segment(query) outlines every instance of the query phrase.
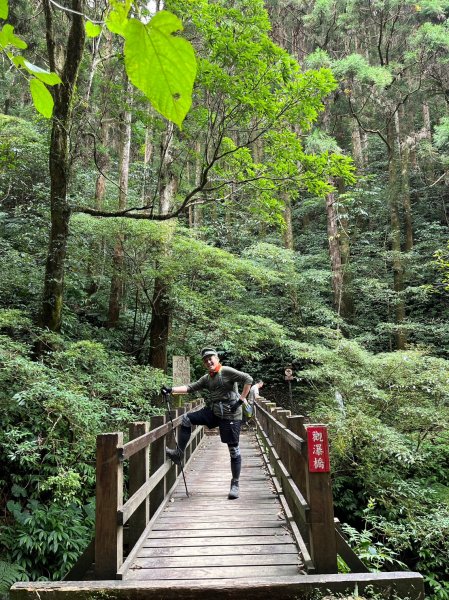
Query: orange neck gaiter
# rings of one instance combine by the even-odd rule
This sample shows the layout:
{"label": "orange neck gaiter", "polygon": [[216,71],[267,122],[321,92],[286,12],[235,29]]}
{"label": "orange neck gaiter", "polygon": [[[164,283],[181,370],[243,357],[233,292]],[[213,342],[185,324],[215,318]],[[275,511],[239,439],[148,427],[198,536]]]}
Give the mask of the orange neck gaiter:
{"label": "orange neck gaiter", "polygon": [[210,370],[209,369],[209,374],[212,378],[213,377],[219,372],[222,367],[222,366],[219,362],[217,365]]}

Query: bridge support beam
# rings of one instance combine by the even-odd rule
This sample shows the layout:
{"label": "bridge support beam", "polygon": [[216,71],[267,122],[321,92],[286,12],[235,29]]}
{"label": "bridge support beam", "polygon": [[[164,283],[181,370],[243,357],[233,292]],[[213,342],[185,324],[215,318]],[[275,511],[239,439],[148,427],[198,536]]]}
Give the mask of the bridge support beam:
{"label": "bridge support beam", "polygon": [[16,583],[11,590],[11,600],[86,600],[97,598],[120,600],[208,600],[238,600],[243,597],[247,600],[265,600],[268,596],[279,600],[313,600],[320,591],[323,596],[329,597],[329,592],[350,596],[356,591],[362,595],[368,587],[371,593],[379,593],[384,600],[403,598],[410,600],[424,600],[423,578],[420,574],[412,572],[391,572],[385,573],[312,575],[270,579],[225,579],[212,582],[195,580],[186,582],[178,580],[134,581],[32,582]]}

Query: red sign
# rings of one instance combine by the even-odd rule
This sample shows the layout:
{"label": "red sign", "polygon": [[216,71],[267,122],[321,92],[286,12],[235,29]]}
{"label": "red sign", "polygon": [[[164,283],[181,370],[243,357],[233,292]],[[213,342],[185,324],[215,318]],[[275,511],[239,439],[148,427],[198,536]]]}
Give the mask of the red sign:
{"label": "red sign", "polygon": [[328,441],[327,427],[323,425],[306,425],[307,435],[309,466],[309,472],[329,472],[330,470],[329,450]]}

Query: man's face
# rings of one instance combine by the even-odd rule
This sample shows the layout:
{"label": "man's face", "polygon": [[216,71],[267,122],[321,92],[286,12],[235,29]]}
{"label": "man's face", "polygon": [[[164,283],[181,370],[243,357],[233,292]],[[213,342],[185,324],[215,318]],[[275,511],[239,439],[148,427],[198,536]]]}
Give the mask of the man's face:
{"label": "man's face", "polygon": [[219,362],[218,356],[216,355],[211,355],[203,358],[203,363],[208,370],[210,370],[214,368]]}

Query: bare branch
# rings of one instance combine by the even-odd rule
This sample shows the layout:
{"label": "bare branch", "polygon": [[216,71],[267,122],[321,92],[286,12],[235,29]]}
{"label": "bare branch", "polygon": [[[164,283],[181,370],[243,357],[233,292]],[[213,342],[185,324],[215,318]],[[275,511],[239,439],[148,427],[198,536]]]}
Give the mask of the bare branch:
{"label": "bare branch", "polygon": [[51,4],[64,11],[70,13],[78,15],[84,17],[86,20],[91,22],[95,24],[103,25],[105,21],[97,21],[92,19],[85,14],[61,5],[54,0],[48,0]]}

